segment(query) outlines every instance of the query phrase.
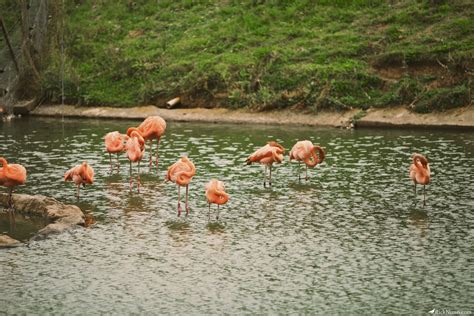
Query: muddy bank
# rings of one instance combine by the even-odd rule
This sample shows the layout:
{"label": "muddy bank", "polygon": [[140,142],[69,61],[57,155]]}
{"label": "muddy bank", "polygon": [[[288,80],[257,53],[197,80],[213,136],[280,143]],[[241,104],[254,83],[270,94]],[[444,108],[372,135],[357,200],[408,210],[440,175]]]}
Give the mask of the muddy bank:
{"label": "muddy bank", "polygon": [[399,107],[382,109],[371,109],[367,111],[363,117],[355,122],[356,128],[363,127],[429,127],[469,129],[474,129],[474,106],[470,106],[454,109],[443,112],[435,112],[427,114],[420,114],[412,112],[403,107]]}
{"label": "muddy bank", "polygon": [[152,106],[145,106],[129,108],[99,107],[83,107],[67,105],[42,105],[29,114],[37,116],[72,117],[131,119],[143,119],[151,115],[159,115],[168,121],[202,122],[221,123],[234,123],[275,124],[340,127],[387,127],[442,127],[465,128],[474,128],[474,107],[470,106],[439,113],[421,114],[413,113],[402,107],[379,109],[371,109],[365,112],[358,109],[342,112],[303,113],[289,110],[265,112],[251,112],[244,110],[233,110],[220,108],[210,109],[201,108],[181,109],[165,109]]}

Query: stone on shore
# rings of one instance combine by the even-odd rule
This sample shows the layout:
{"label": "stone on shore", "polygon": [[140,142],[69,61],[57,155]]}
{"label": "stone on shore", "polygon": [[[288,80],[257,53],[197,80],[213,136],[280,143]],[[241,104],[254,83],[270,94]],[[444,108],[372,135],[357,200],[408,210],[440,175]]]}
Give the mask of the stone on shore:
{"label": "stone on shore", "polygon": [[0,248],[9,248],[16,247],[21,245],[23,244],[19,241],[10,237],[7,235],[0,235]]}
{"label": "stone on shore", "polygon": [[[26,215],[47,218],[50,223],[36,234],[32,239],[34,240],[43,238],[51,234],[60,233],[77,225],[85,226],[84,225],[85,216],[79,207],[72,205],[62,203],[52,198],[41,195],[13,194],[13,202],[15,211]],[[7,207],[8,194],[0,194],[0,206]]]}

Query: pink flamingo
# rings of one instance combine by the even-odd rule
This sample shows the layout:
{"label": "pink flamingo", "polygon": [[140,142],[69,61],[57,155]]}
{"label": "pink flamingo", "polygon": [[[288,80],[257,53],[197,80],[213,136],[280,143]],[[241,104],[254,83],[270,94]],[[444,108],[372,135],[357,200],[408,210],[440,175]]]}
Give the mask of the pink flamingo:
{"label": "pink flamingo", "polygon": [[127,152],[127,156],[130,162],[130,191],[132,191],[133,184],[132,169],[132,162],[137,162],[138,172],[137,178],[137,182],[138,194],[140,191],[140,184],[141,186],[140,177],[140,162],[143,157],[145,149],[145,142],[140,132],[135,128],[129,128],[127,131],[127,142],[125,146],[126,152]]}
{"label": "pink flamingo", "polygon": [[152,148],[153,140],[155,139],[157,140],[156,159],[155,164],[156,162],[156,168],[158,168],[158,148],[160,143],[161,137],[164,133],[166,129],[166,123],[164,119],[159,116],[148,116],[138,127],[138,129],[145,141],[150,141],[150,153],[149,166],[151,170],[152,164],[152,159],[153,153]]}
{"label": "pink flamingo", "polygon": [[123,152],[125,149],[125,135],[122,134],[117,131],[113,131],[115,132],[110,132],[106,134],[104,138],[106,149],[106,150],[109,154],[110,166],[111,167],[110,171],[113,172],[113,167],[111,155],[113,153],[117,154],[117,164],[116,164],[118,171],[120,168],[119,157],[119,153]]}
{"label": "pink flamingo", "polygon": [[415,198],[417,193],[416,186],[418,184],[423,184],[423,205],[426,205],[425,200],[425,186],[430,183],[430,170],[429,163],[426,157],[420,154],[416,153],[412,156],[413,162],[410,167],[410,178],[414,181],[415,194]]}
{"label": "pink flamingo", "polygon": [[189,213],[188,199],[189,185],[192,178],[196,173],[196,169],[193,163],[185,156],[183,156],[175,163],[168,168],[167,174],[164,181],[170,181],[175,182],[178,186],[178,218],[181,214],[180,195],[180,187],[185,185],[186,189],[186,199],[185,203],[186,213],[186,217]]}
{"label": "pink flamingo", "polygon": [[[304,162],[306,166],[306,172],[305,179],[308,180],[308,167],[313,168],[318,164],[323,162],[325,158],[325,153],[323,149],[319,146],[314,146],[311,141],[306,140],[302,141],[299,141],[294,145],[289,154],[290,163],[293,158],[299,162],[298,165],[299,166],[301,162]],[[300,174],[298,174],[299,181],[301,179]],[[318,154],[315,153],[318,152]]]}
{"label": "pink flamingo", "polygon": [[7,187],[9,192],[8,208],[13,211],[13,200],[12,196],[14,187],[19,185],[23,185],[26,181],[27,174],[26,170],[22,165],[18,164],[8,164],[6,158],[0,157],[0,165],[3,165],[0,169],[0,185]]}
{"label": "pink flamingo", "polygon": [[212,179],[205,187],[205,192],[207,200],[209,204],[208,220],[209,218],[210,220],[210,213],[211,203],[217,204],[218,208],[216,219],[218,220],[219,216],[219,206],[225,204],[226,204],[229,199],[229,195],[225,192],[225,187],[223,182],[216,179]]}
{"label": "pink flamingo", "polygon": [[80,186],[81,184],[85,187],[86,184],[93,184],[94,176],[94,171],[92,167],[85,161],[83,163],[72,168],[65,173],[64,177],[64,181],[73,181],[77,186],[77,192],[76,196],[78,200],[80,196]]}
{"label": "pink flamingo", "polygon": [[264,176],[264,187],[266,187],[266,171],[269,166],[269,170],[270,168],[269,175],[269,185],[272,185],[271,179],[272,169],[272,164],[275,162],[280,164],[283,160],[283,156],[285,149],[281,145],[274,141],[270,141],[264,146],[259,149],[247,158],[246,162],[248,165],[252,163],[257,162],[265,165]]}

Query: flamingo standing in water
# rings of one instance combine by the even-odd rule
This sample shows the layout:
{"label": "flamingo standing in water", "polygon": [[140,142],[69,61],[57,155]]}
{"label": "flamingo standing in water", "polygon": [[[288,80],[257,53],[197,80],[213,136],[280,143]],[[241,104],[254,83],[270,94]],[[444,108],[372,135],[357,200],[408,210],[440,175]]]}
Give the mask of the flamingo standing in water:
{"label": "flamingo standing in water", "polygon": [[414,181],[415,195],[416,198],[416,184],[423,184],[423,205],[425,205],[425,196],[426,198],[425,190],[425,186],[430,183],[430,169],[429,164],[427,158],[420,154],[416,153],[412,156],[413,162],[410,167],[410,178]]}
{"label": "flamingo standing in water", "polygon": [[117,154],[117,161],[116,165],[118,170],[120,169],[119,157],[119,153],[123,152],[125,149],[125,135],[122,134],[117,131],[113,131],[115,132],[110,132],[106,134],[104,138],[106,149],[106,150],[109,154],[110,166],[110,171],[113,172],[113,167],[111,155],[113,153]]}
{"label": "flamingo standing in water", "polygon": [[160,142],[161,137],[164,133],[166,129],[166,123],[164,119],[159,116],[148,116],[138,127],[138,129],[145,141],[149,141],[150,145],[150,153],[149,166],[151,170],[152,164],[152,159],[153,153],[152,149],[153,139],[157,139],[156,159],[155,162],[157,170],[158,168],[158,149]]}
{"label": "flamingo standing in water", "polygon": [[0,157],[0,165],[3,165],[0,169],[0,185],[7,187],[9,191],[8,208],[13,212],[13,200],[12,196],[14,186],[22,185],[26,182],[26,178],[27,174],[26,169],[22,165],[18,164],[8,164],[6,158]]}
{"label": "flamingo standing in water", "polygon": [[[305,180],[308,180],[308,167],[313,168],[318,164],[323,162],[325,158],[325,153],[323,149],[319,146],[314,146],[311,141],[306,140],[302,141],[299,141],[294,145],[289,154],[290,163],[292,159],[298,160],[298,167],[302,161],[306,164]],[[301,181],[300,172],[298,172],[298,177]],[[297,170],[299,171],[299,166]],[[315,153],[318,152],[318,154]]]}
{"label": "flamingo standing in water", "polygon": [[266,171],[269,166],[269,170],[270,168],[269,175],[269,185],[272,185],[271,179],[272,169],[272,164],[275,162],[280,164],[283,160],[283,156],[285,149],[281,145],[274,141],[270,141],[264,146],[259,149],[247,158],[246,162],[248,165],[252,163],[257,162],[265,165],[264,176],[264,187],[266,187]]}
{"label": "flamingo standing in water", "polygon": [[138,171],[137,182],[138,194],[140,191],[140,184],[141,186],[140,177],[140,162],[143,157],[145,149],[145,142],[140,132],[135,128],[129,128],[127,131],[127,142],[125,146],[126,152],[127,152],[127,156],[130,162],[130,191],[132,191],[133,184],[132,169],[132,162],[137,162]]}
{"label": "flamingo standing in water", "polygon": [[225,192],[225,187],[223,182],[216,179],[212,179],[205,187],[205,192],[207,200],[209,204],[209,208],[208,217],[210,220],[210,213],[211,203],[217,204],[218,208],[216,219],[218,220],[219,216],[219,206],[225,204],[226,204],[229,199],[229,195]]}
{"label": "flamingo standing in water", "polygon": [[178,186],[178,218],[181,214],[180,195],[180,187],[185,185],[186,189],[186,198],[185,202],[186,216],[189,214],[188,197],[189,188],[189,184],[196,171],[194,164],[185,156],[183,156],[175,163],[168,168],[168,171],[164,181],[170,181],[175,182]]}
{"label": "flamingo standing in water", "polygon": [[86,184],[93,184],[94,176],[94,171],[92,167],[85,161],[83,163],[72,168],[65,173],[64,177],[64,181],[73,181],[77,186],[77,191],[76,196],[78,200],[80,196],[80,186],[81,184],[85,187]]}

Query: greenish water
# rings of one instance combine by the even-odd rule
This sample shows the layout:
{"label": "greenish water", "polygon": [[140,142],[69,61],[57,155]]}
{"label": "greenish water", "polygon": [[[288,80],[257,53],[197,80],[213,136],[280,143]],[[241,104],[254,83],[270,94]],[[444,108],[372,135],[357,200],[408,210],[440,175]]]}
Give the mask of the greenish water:
{"label": "greenish water", "polygon": [[13,214],[14,217],[12,219],[12,214],[5,210],[0,210],[0,234],[6,234],[20,241],[27,241],[35,235],[41,228],[45,227],[50,222],[45,218],[37,217],[33,217],[15,212]]}
{"label": "greenish water", "polygon": [[[0,251],[0,313],[15,314],[274,314],[424,314],[433,309],[473,312],[474,207],[472,190],[474,186],[474,134],[445,131],[391,130],[349,130],[236,125],[191,124],[170,122],[162,143],[159,175],[146,173],[149,168],[142,168],[142,193],[128,192],[128,163],[123,155],[121,174],[111,176],[102,138],[107,132],[137,125],[137,121],[113,121],[26,118],[0,123],[0,155],[27,168],[29,181],[17,191],[23,193],[48,195],[67,203],[76,203],[74,185],[63,182],[63,174],[70,167],[84,160],[89,161],[96,171],[96,183],[82,190],[79,205],[83,210],[91,210],[98,221],[92,228],[80,228],[40,241],[31,242],[28,246]],[[289,149],[298,140],[309,139],[327,149],[327,161],[310,172],[311,180],[298,182],[297,167],[286,161],[274,168],[272,188],[262,188],[262,167],[245,165],[245,158],[269,139],[275,139]],[[196,166],[197,172],[190,186],[191,215],[187,218],[177,218],[176,204],[177,190],[175,185],[163,182],[166,168],[177,160],[181,153],[187,153]],[[427,188],[427,203],[423,208],[422,196],[414,197],[413,186],[407,176],[412,152],[420,152],[429,157],[433,181]],[[213,177],[223,180],[231,197],[230,202],[221,209],[219,222],[209,221],[203,186]]]}

